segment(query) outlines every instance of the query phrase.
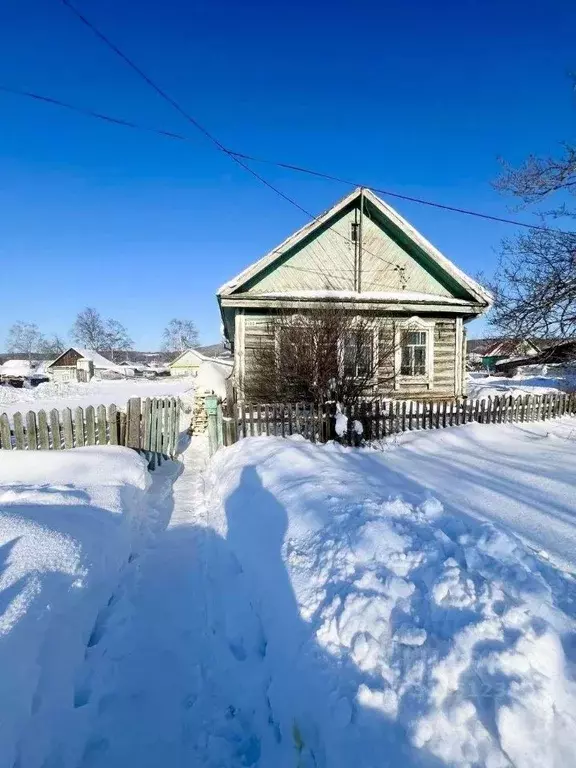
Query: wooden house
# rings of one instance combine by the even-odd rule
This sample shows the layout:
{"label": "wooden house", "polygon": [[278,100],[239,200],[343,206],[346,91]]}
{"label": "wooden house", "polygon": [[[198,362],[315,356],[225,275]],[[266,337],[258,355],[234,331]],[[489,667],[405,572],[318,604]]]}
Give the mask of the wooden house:
{"label": "wooden house", "polygon": [[188,349],[178,355],[169,365],[170,376],[196,376],[205,357],[197,350],[193,349]]}
{"label": "wooden house", "polygon": [[232,357],[228,350],[225,349],[223,344],[216,344],[207,346],[186,350],[178,355],[169,365],[170,376],[197,376],[203,363],[207,361],[213,361],[226,365],[232,363]]}
{"label": "wooden house", "polygon": [[[249,397],[258,347],[273,342],[274,326],[270,319],[279,315],[307,313],[326,306],[336,306],[351,317],[368,316],[373,319],[373,333],[368,342],[377,362],[371,393],[384,396],[430,398],[450,398],[465,395],[465,324],[489,308],[491,295],[453,264],[393,209],[369,190],[358,188],[316,219],[296,232],[258,261],[221,287],[217,294],[226,336],[234,350],[234,384],[238,399]],[[390,348],[393,340],[394,358],[379,359],[379,350]]]}
{"label": "wooden house", "polygon": [[[95,351],[72,346],[64,352],[46,367],[46,371],[55,381],[88,380],[92,376],[88,371],[98,376],[110,371],[121,374],[122,369],[99,353]],[[85,365],[81,362],[78,361],[85,361]]]}

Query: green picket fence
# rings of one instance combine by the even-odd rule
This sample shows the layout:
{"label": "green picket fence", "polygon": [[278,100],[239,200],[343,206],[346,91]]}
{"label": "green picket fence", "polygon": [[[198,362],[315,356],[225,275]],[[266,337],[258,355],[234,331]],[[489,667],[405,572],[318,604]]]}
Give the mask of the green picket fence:
{"label": "green picket fence", "polygon": [[179,432],[180,400],[173,398],[131,398],[123,409],[115,405],[103,405],[50,410],[30,411],[25,414],[17,412],[11,418],[5,413],[0,416],[0,449],[15,450],[61,450],[94,445],[120,445],[129,447],[146,455],[152,469],[165,458],[175,458]]}

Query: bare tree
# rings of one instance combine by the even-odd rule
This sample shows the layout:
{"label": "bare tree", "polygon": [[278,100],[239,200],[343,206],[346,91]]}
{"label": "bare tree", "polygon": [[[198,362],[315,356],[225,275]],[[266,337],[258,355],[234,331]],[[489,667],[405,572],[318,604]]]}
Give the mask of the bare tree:
{"label": "bare tree", "polygon": [[251,351],[246,397],[262,402],[324,402],[333,400],[344,405],[352,405],[362,399],[375,394],[375,385],[384,386],[394,377],[394,335],[391,322],[387,328],[381,327],[370,314],[353,315],[343,307],[336,306],[297,314],[281,314],[271,319],[268,330],[259,347]]}
{"label": "bare tree", "polygon": [[102,350],[106,348],[108,341],[106,326],[100,314],[95,308],[88,307],[76,315],[76,319],[71,331],[71,336],[77,343],[90,350]]}
{"label": "bare tree", "polygon": [[531,155],[518,169],[504,165],[504,171],[494,185],[498,190],[517,199],[522,207],[551,201],[552,208],[539,212],[539,222],[545,229],[531,230],[503,242],[500,261],[494,277],[490,283],[495,299],[490,321],[501,333],[513,337],[539,336],[568,338],[576,335],[576,232],[558,229],[559,218],[576,218],[576,210],[566,202],[576,194],[576,145],[565,143],[558,157],[537,158]]}
{"label": "bare tree", "polygon": [[132,349],[134,344],[132,339],[131,339],[125,326],[118,321],[113,319],[108,319],[105,324],[106,340],[105,351],[109,352],[111,360],[115,361],[115,355],[120,351],[124,351]]}
{"label": "bare tree", "polygon": [[162,347],[166,352],[175,353],[180,353],[198,346],[199,342],[199,335],[196,327],[193,321],[173,318],[163,332],[163,343]]}
{"label": "bare tree", "polygon": [[39,351],[45,355],[50,355],[55,357],[61,354],[65,351],[66,347],[65,343],[58,334],[52,334],[51,336],[43,338],[39,346]]}
{"label": "bare tree", "polygon": [[19,321],[12,325],[8,332],[7,343],[8,351],[27,355],[29,361],[31,362],[34,353],[37,353],[40,349],[43,338],[41,332],[36,324]]}

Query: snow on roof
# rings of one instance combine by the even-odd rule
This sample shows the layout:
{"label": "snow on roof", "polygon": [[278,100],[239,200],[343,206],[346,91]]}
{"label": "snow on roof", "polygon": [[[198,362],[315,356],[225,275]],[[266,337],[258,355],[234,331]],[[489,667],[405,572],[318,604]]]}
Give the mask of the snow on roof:
{"label": "snow on roof", "polygon": [[96,351],[82,348],[74,347],[75,350],[84,358],[92,361],[95,368],[108,369],[118,369],[117,365]]}
{"label": "snow on roof", "polygon": [[503,355],[512,357],[525,352],[527,348],[531,348],[536,353],[540,352],[540,348],[533,342],[530,339],[525,338],[521,339],[502,339],[497,341],[485,350],[485,356],[499,356]]}
{"label": "snow on roof", "polygon": [[0,365],[0,375],[20,377],[24,377],[28,376],[33,372],[33,368],[31,364],[28,360],[18,360],[12,359],[6,361],[4,364]]}
{"label": "snow on roof", "polygon": [[268,292],[260,294],[251,294],[255,299],[262,298],[303,299],[333,299],[364,301],[415,302],[444,303],[459,305],[468,305],[469,301],[453,297],[410,291],[383,291],[361,292],[341,290],[291,290],[284,292]]}
{"label": "snow on roof", "polygon": [[71,347],[60,355],[51,363],[49,367],[54,366],[66,352],[72,350],[79,354],[83,358],[92,361],[96,369],[117,370],[121,370],[120,366],[117,365],[96,351],[78,347]]}
{"label": "snow on roof", "polygon": [[168,365],[170,367],[181,361],[188,355],[193,355],[191,356],[197,358],[200,362],[207,359],[197,348],[195,349],[190,348],[183,351],[176,356]]}
{"label": "snow on roof", "polygon": [[189,354],[198,359],[200,363],[206,361],[219,363],[225,365],[232,365],[233,362],[231,353],[227,351],[223,344],[209,345],[211,346],[193,348],[185,350],[169,363],[170,368],[184,359]]}
{"label": "snow on roof", "polygon": [[205,346],[197,347],[196,351],[200,352],[205,357],[219,359],[231,358],[232,356],[230,351],[223,342],[220,342],[215,344]]}

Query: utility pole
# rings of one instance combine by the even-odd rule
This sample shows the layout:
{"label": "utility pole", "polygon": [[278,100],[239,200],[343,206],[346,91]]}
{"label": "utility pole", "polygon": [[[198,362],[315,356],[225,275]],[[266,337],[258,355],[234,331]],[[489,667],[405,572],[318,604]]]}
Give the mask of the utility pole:
{"label": "utility pole", "polygon": [[358,241],[357,245],[358,249],[357,268],[357,292],[361,292],[362,259],[363,226],[364,191],[363,186],[360,191],[360,212],[358,232]]}

